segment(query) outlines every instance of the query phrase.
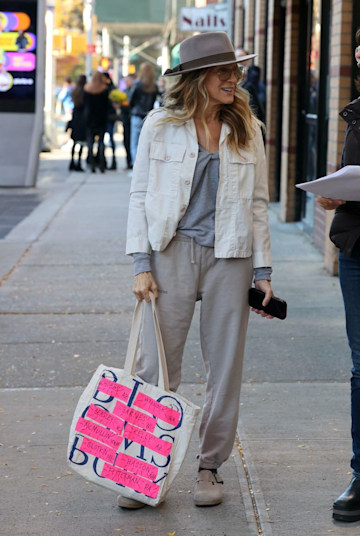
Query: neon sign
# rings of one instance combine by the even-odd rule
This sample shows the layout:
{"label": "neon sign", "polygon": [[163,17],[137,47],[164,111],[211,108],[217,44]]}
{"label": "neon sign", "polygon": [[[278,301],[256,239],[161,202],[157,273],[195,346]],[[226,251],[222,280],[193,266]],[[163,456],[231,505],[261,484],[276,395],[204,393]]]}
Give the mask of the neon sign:
{"label": "neon sign", "polygon": [[37,12],[37,0],[0,1],[0,112],[35,112],[36,53],[37,41],[36,34]]}

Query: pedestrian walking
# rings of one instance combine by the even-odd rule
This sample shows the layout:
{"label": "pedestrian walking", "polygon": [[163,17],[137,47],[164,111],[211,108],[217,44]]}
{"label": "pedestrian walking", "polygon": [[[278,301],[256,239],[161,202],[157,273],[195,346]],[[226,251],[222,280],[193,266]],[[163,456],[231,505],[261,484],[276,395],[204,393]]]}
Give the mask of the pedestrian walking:
{"label": "pedestrian walking", "polygon": [[57,94],[56,101],[57,99],[56,106],[56,111],[59,117],[64,116],[68,120],[70,119],[73,108],[73,102],[71,96],[74,86],[71,77],[66,77],[63,84],[61,88]]}
{"label": "pedestrian walking", "polygon": [[256,116],[265,123],[266,117],[266,112],[265,114],[266,106],[266,89],[265,85],[261,80],[261,70],[259,66],[255,65],[251,65],[247,70],[246,84],[250,86],[251,85],[256,95],[258,101],[261,108]]}
{"label": "pedestrian walking", "polygon": [[131,147],[130,143],[131,135],[131,123],[130,106],[130,102],[129,104],[131,90],[135,80],[134,76],[128,75],[125,79],[125,90],[127,97],[127,101],[121,104],[121,120],[123,127],[123,142],[126,154],[127,168],[129,170],[133,168],[131,153]]}
{"label": "pedestrian walking", "polygon": [[[71,160],[69,166],[69,170],[83,172],[84,170],[81,165],[81,160],[83,148],[86,144],[86,127],[84,109],[84,87],[86,83],[86,75],[80,75],[77,80],[75,87],[71,94],[74,107],[73,108],[72,118],[68,125],[71,130],[71,138],[73,141],[73,145],[71,151]],[[78,146],[77,158],[77,162],[75,161],[76,149]]]}
{"label": "pedestrian walking", "polygon": [[[240,83],[243,88],[248,92],[250,101],[250,106],[257,118],[265,124],[265,110],[263,106],[259,97],[258,90],[253,83],[252,75],[250,74],[250,79],[248,76],[249,71],[251,72],[252,68],[254,67],[251,60],[247,60],[243,62],[244,70],[244,75]],[[245,49],[240,48],[236,50],[236,56],[241,57],[249,55],[249,52]],[[256,55],[250,55],[253,59]],[[252,72],[255,74],[254,69]],[[255,77],[256,80],[256,74]]]}
{"label": "pedestrian walking", "polygon": [[[352,475],[351,481],[345,492],[336,499],[333,505],[333,517],[340,521],[351,522],[360,520],[360,312],[359,308],[360,298],[360,202],[348,202],[324,198],[319,196],[317,199],[320,205],[326,210],[336,209],[330,231],[330,239],[339,249],[339,277],[345,309],[346,329],[352,360],[351,395],[351,416],[352,424],[351,428],[353,452],[353,456],[351,461]],[[340,114],[347,124],[347,128],[341,166],[354,165],[360,166],[360,96],[343,109]],[[360,66],[360,28],[356,35],[358,47],[355,52],[355,57],[359,68]]]}
{"label": "pedestrian walking", "polygon": [[[112,162],[110,165],[106,165],[106,169],[117,170],[116,157],[116,146],[114,138],[114,133],[116,121],[121,117],[117,114],[117,110],[109,98],[108,103],[108,114],[106,126],[106,132],[109,137],[110,145],[112,152]],[[108,72],[103,72],[104,76],[108,81],[108,89],[109,93],[116,88]]]}
{"label": "pedestrian walking", "polygon": [[[165,76],[180,76],[165,94],[164,106],[149,113],[142,130],[131,183],[126,252],[134,257],[135,277],[133,292],[138,300],[145,300],[142,336],[140,343],[138,375],[149,383],[157,384],[157,355],[149,293],[155,294],[169,373],[170,388],[176,391],[180,383],[183,351],[196,301],[201,300],[200,336],[203,359],[207,373],[207,388],[200,429],[199,464],[194,493],[194,501],[196,506],[212,506],[221,503],[223,481],[217,470],[228,459],[233,446],[237,422],[245,340],[249,314],[248,291],[254,277],[256,288],[265,292],[264,306],[272,296],[271,282],[271,259],[267,207],[268,201],[267,168],[259,123],[251,111],[245,91],[237,86],[243,74],[237,65],[249,57],[237,58],[227,34],[223,32],[210,32],[192,36],[180,44],[180,65],[165,71]],[[144,504],[118,496],[118,505],[125,508],[140,508]]]}
{"label": "pedestrian walking", "polygon": [[144,61],[139,68],[139,78],[133,85],[130,95],[131,125],[130,141],[132,162],[134,165],[140,132],[145,118],[148,113],[153,107],[158,94],[158,90],[155,81],[155,74],[153,64]]}
{"label": "pedestrian walking", "polygon": [[157,81],[158,94],[157,96],[153,107],[154,109],[163,106],[163,100],[166,88],[166,81],[163,76],[160,76]]}
{"label": "pedestrian walking", "polygon": [[[104,173],[106,167],[104,149],[104,138],[107,122],[109,101],[108,96],[108,81],[102,72],[96,71],[92,76],[91,80],[84,86],[84,95],[85,121],[87,134],[88,150],[88,159],[92,172],[96,172],[96,163],[97,161],[101,172]],[[98,146],[96,157],[93,152],[95,140],[97,140]]]}

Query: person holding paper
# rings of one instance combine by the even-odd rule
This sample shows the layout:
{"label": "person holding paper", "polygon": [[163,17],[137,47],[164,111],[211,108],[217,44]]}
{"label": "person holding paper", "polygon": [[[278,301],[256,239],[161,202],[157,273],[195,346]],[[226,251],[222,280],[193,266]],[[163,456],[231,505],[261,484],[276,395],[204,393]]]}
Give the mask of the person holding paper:
{"label": "person holding paper", "polygon": [[[338,497],[333,506],[333,516],[336,520],[350,522],[360,520],[360,202],[345,202],[344,200],[328,199],[320,196],[316,199],[325,210],[337,209],[330,230],[330,238],[339,249],[339,277],[345,308],[347,334],[353,363],[351,383],[351,405],[353,456],[351,462],[353,474],[350,484],[343,494]],[[340,114],[348,124],[342,158],[342,166],[351,165],[360,165],[360,98],[358,98],[345,107]],[[355,52],[355,57],[359,68],[360,66],[360,47],[358,46]],[[356,35],[358,45],[360,45],[360,28]]]}
{"label": "person holding paper", "polygon": [[[196,301],[201,301],[200,335],[202,352],[207,374],[207,391],[200,429],[199,465],[193,498],[196,506],[213,506],[222,502],[222,480],[217,471],[230,455],[234,443],[238,414],[244,348],[249,314],[248,291],[254,277],[256,288],[265,292],[263,306],[267,304],[273,295],[270,282],[271,266],[270,239],[267,208],[268,202],[267,168],[260,124],[250,109],[248,95],[238,84],[244,74],[237,65],[253,56],[237,57],[227,34],[223,32],[209,32],[186,38],[180,45],[180,65],[166,71],[164,76],[179,76],[165,94],[164,107],[150,112],[142,127],[131,185],[126,253],[134,256],[135,271],[134,294],[138,300],[150,301],[150,290],[157,298],[157,307],[169,374],[170,388],[175,392],[181,382],[181,365],[184,346],[193,315]],[[158,363],[151,317],[151,306],[147,303],[145,308],[143,334],[138,375],[149,383],[157,384]],[[137,508],[144,505],[135,501],[131,503],[120,496],[117,501],[120,507]],[[264,311],[254,311],[265,317]]]}

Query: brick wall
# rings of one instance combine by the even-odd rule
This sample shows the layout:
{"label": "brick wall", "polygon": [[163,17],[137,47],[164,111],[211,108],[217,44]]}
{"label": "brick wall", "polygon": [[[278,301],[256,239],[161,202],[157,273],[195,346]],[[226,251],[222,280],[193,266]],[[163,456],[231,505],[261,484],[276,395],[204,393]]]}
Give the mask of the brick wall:
{"label": "brick wall", "polygon": [[[236,47],[242,47],[260,54],[255,62],[264,70],[266,60],[267,112],[266,120],[267,132],[267,155],[269,178],[270,198],[274,201],[277,188],[275,175],[277,147],[279,143],[277,139],[278,99],[279,89],[278,85],[280,34],[278,15],[281,0],[252,0],[245,3],[246,7],[244,12],[244,0],[234,0],[234,13],[235,21],[234,42]],[[280,217],[284,221],[294,221],[295,217],[296,150],[298,142],[297,138],[299,69],[298,60],[300,36],[299,32],[301,0],[287,0],[286,7],[285,48],[284,69],[281,165]],[[330,72],[327,172],[331,173],[339,168],[345,132],[345,123],[337,114],[351,98],[351,67],[353,63],[352,41],[353,37],[353,0],[332,0],[332,13],[330,35]],[[328,238],[329,227],[333,216],[332,212],[325,211],[315,203],[314,224],[314,240],[316,245],[324,251],[325,266],[332,274],[337,272],[337,251]],[[266,3],[268,11],[267,27],[266,24]]]}
{"label": "brick wall", "polygon": [[267,0],[257,0],[255,4],[255,12],[254,45],[254,51],[257,55],[254,61],[255,65],[259,66],[261,70],[261,77],[264,81],[265,66],[266,50],[266,22]]}
{"label": "brick wall", "polygon": [[282,156],[281,169],[280,216],[283,221],[294,221],[295,217],[295,195],[296,173],[297,128],[298,106],[297,107],[298,95],[298,72],[299,66],[297,61],[299,44],[300,0],[288,0],[286,4],[285,47],[284,68],[283,118],[282,125]]}
{"label": "brick wall", "polygon": [[245,11],[244,30],[244,47],[249,53],[253,53],[254,49],[254,45],[255,11],[255,7],[256,1],[255,0],[247,2]]}
{"label": "brick wall", "polygon": [[243,47],[244,37],[243,31],[244,15],[244,0],[235,0],[234,3],[234,45],[235,49]]}
{"label": "brick wall", "polygon": [[268,5],[268,14],[267,37],[266,45],[267,47],[267,66],[266,89],[267,94],[266,115],[266,146],[268,169],[270,201],[276,200],[277,191],[276,164],[276,148],[279,141],[277,138],[278,100],[279,86],[278,82],[279,58],[278,50],[281,45],[279,41],[279,21],[277,17],[279,10],[279,4],[280,0],[269,0]]}
{"label": "brick wall", "polygon": [[[332,19],[330,43],[330,65],[329,118],[327,164],[327,172],[332,173],[340,167],[346,123],[339,117],[339,112],[351,99],[351,82],[353,55],[352,45],[353,39],[352,16],[353,10],[353,0],[332,0]],[[333,216],[332,212],[324,213],[320,206],[316,208],[317,220],[322,220],[324,229],[323,236],[316,229],[317,241],[325,254],[324,259],[327,270],[335,274],[337,270],[337,250],[328,238],[328,232]]]}

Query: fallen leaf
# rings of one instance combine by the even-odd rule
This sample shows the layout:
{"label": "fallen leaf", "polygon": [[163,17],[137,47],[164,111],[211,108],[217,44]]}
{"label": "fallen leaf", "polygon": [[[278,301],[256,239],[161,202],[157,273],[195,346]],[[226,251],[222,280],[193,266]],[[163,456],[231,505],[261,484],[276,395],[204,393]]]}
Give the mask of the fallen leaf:
{"label": "fallen leaf", "polygon": [[174,532],[170,532],[172,533],[168,532],[168,536],[175,536],[176,534],[175,530]]}

